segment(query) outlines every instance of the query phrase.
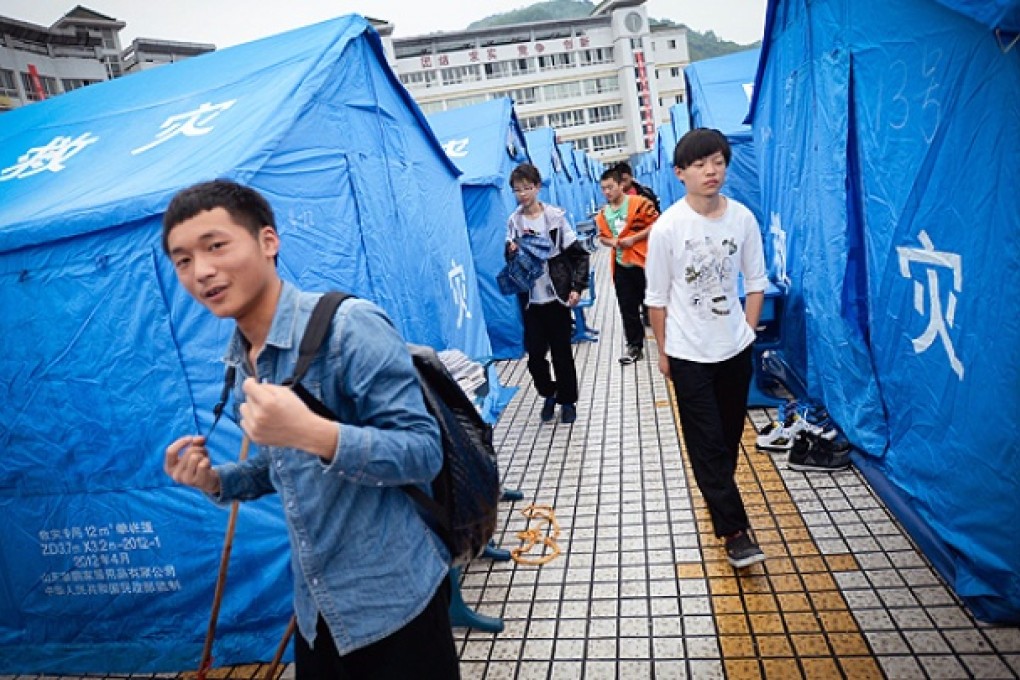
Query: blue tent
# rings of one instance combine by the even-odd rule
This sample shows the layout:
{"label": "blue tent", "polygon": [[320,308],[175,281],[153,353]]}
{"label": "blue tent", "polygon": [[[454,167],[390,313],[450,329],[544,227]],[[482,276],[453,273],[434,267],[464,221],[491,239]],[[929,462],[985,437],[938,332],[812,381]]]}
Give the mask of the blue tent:
{"label": "blue tent", "polygon": [[744,122],[748,115],[755,75],[760,55],[760,49],[752,49],[720,57],[694,62],[684,69],[687,86],[691,126],[695,128],[703,127],[719,129],[727,138],[732,148],[732,155],[723,192],[747,206],[758,217],[759,225],[763,223],[758,163],[751,127]]}
{"label": "blue tent", "polygon": [[539,170],[543,180],[543,186],[540,196],[542,200],[568,210],[568,217],[572,198],[570,184],[571,179],[568,168],[561,154],[553,128],[541,127],[524,133],[532,161]]}
{"label": "blue tent", "polygon": [[572,152],[574,159],[574,164],[578,172],[577,178],[580,182],[580,189],[579,196],[580,204],[578,218],[579,222],[590,221],[592,214],[596,211],[597,205],[595,194],[598,190],[599,177],[592,175],[593,167],[585,151],[575,148]]}
{"label": "blue tent", "polygon": [[462,172],[460,179],[463,201],[492,353],[497,360],[523,357],[523,330],[520,308],[516,297],[502,295],[496,282],[496,276],[505,264],[504,253],[508,217],[517,204],[509,182],[509,175],[515,166],[528,160],[527,147],[510,98],[502,98],[479,104],[428,115],[428,121],[449,156]]}
{"label": "blue tent", "polygon": [[1020,30],[1020,0],[978,3],[961,0],[790,0],[770,2],[752,112],[757,149],[763,162],[763,202],[779,272],[790,281],[785,337],[788,353],[861,451],[858,463],[947,580],[979,619],[1020,624],[1020,553],[1014,531],[1020,520],[1020,327],[1011,300],[1020,283],[1020,199],[1014,189],[1019,186],[1020,52],[1004,34]]}
{"label": "blue tent", "polygon": [[574,148],[572,142],[562,142],[557,144],[560,154],[570,179],[569,190],[569,200],[568,213],[572,224],[585,220],[586,215],[586,189],[581,178],[581,168],[578,167],[574,153]]}
{"label": "blue tent", "polygon": [[657,168],[653,178],[652,188],[659,197],[661,207],[663,211],[682,198],[686,193],[683,185],[676,176],[674,169],[674,153],[678,139],[672,123],[668,123],[659,126],[657,132],[656,151],[655,149]]}
{"label": "blue tent", "polygon": [[[233,324],[214,319],[180,288],[160,246],[160,218],[174,192],[197,181],[226,176],[253,185],[266,194],[275,209],[282,241],[282,275],[309,289],[341,288],[381,303],[408,340],[481,356],[490,353],[455,172],[416,106],[388,69],[380,39],[363,18],[350,16],[93,86],[4,114],[0,130],[0,317],[3,321],[0,424],[0,537],[0,668],[9,673],[155,672],[193,668],[200,657],[227,515],[191,490],[175,485],[162,471],[163,448],[177,435],[208,431],[224,375],[220,359]],[[271,658],[290,614],[289,556],[281,509],[275,497],[242,507],[214,654],[220,664]],[[240,439],[238,426],[226,418],[209,442],[215,463],[236,460]],[[438,220],[435,205],[447,206]]]}

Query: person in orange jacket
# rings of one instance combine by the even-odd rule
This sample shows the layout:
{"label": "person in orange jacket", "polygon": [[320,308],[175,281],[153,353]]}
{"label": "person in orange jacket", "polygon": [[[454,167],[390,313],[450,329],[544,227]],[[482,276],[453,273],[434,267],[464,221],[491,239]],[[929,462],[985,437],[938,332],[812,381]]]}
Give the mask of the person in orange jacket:
{"label": "person in orange jacket", "polygon": [[644,269],[648,235],[659,214],[652,202],[643,196],[625,194],[619,169],[612,168],[602,173],[600,185],[607,202],[596,216],[600,243],[612,249],[611,268],[627,344],[626,353],[618,360],[625,365],[633,363],[643,358],[645,330],[641,315],[641,307],[645,294],[646,282]]}

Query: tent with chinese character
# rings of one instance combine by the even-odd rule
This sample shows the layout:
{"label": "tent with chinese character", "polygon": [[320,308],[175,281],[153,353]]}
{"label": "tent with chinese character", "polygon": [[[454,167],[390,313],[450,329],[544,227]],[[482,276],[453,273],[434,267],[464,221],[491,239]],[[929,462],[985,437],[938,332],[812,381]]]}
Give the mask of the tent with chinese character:
{"label": "tent with chinese character", "polygon": [[502,295],[496,281],[496,276],[505,264],[504,254],[508,217],[518,205],[508,180],[515,165],[528,161],[527,147],[510,98],[501,98],[480,104],[429,114],[428,121],[450,158],[463,173],[460,177],[464,207],[492,355],[496,359],[520,358],[524,352],[521,310],[516,296]]}
{"label": "tent with chinese character", "polygon": [[[253,185],[270,198],[282,241],[280,273],[308,290],[343,289],[380,303],[408,340],[486,357],[490,352],[461,203],[457,174],[410,97],[388,69],[379,37],[362,17],[349,16],[89,87],[5,114],[0,128],[0,315],[3,325],[0,377],[0,508],[5,520],[0,530],[0,667],[6,673],[72,674],[177,671],[195,667],[200,657],[228,515],[188,489],[175,485],[162,471],[163,450],[177,435],[208,431],[223,379],[222,357],[233,323],[217,320],[186,295],[161,249],[161,216],[174,192],[195,182],[225,176]],[[213,655],[218,665],[271,658],[290,615],[289,549],[276,496],[242,506]],[[215,463],[237,459],[240,429],[227,417],[209,441]]]}
{"label": "tent with chinese character", "polygon": [[748,115],[754,80],[761,49],[751,49],[719,57],[694,62],[684,69],[690,114],[691,126],[695,128],[704,127],[718,129],[726,136],[731,146],[732,154],[723,191],[748,207],[762,224],[761,199],[758,163],[751,126],[744,122]]}
{"label": "tent with chinese character", "polygon": [[978,4],[959,0],[774,0],[768,5],[765,37],[752,108],[756,147],[763,164],[763,206],[781,277],[790,280],[784,336],[785,352],[859,449],[856,462],[956,593],[979,619],[1020,624],[1020,555],[1015,530],[1020,522],[1020,334],[1013,297],[1020,284],[1020,165],[1020,52],[1014,39],[1020,29],[1020,0]]}

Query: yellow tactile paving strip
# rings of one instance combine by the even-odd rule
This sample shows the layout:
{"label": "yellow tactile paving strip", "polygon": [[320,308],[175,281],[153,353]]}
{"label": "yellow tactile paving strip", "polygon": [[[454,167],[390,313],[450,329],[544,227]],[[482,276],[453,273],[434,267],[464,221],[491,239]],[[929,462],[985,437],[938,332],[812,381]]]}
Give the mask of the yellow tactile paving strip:
{"label": "yellow tactile paving strip", "polygon": [[[688,459],[684,455],[684,469],[688,479],[704,562],[678,562],[677,578],[707,580],[726,676],[731,680],[814,678],[823,679],[842,677],[857,679],[885,678],[835,581],[833,572],[861,570],[853,554],[822,555],[786,488],[772,457],[755,451],[756,430],[749,420],[745,425],[736,477],[754,532],[767,558],[766,562],[738,572],[728,564],[721,541],[714,536],[708,510],[695,483]],[[682,434],[676,403],[670,388],[670,402],[678,431]]]}

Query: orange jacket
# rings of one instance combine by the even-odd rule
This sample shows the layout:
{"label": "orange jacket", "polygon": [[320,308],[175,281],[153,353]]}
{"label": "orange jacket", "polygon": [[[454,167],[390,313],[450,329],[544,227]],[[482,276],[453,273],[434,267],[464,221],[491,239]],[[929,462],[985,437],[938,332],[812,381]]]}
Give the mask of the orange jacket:
{"label": "orange jacket", "polygon": [[[638,195],[627,195],[627,207],[626,224],[618,236],[622,238],[650,229],[660,214],[649,199]],[[632,247],[622,249],[622,261],[627,264],[644,267],[647,251],[647,238],[636,243]],[[615,238],[609,226],[603,209],[596,215],[596,221],[601,236],[608,239]],[[610,254],[611,264],[611,272],[615,272],[616,260],[615,248]]]}

